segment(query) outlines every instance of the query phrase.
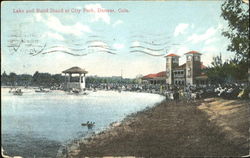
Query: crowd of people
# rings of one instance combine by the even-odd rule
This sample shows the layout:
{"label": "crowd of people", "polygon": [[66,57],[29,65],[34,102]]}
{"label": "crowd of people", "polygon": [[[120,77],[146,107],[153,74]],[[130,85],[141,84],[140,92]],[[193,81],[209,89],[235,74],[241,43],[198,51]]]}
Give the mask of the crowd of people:
{"label": "crowd of people", "polygon": [[166,96],[166,98],[170,100],[174,100],[185,99],[190,100],[202,98],[215,97],[221,97],[225,99],[249,99],[250,97],[250,87],[249,83],[245,83],[237,84],[239,83],[229,84],[219,84],[215,85],[209,84],[210,85],[190,86],[191,85],[185,86],[172,85],[162,84],[124,84],[112,83],[108,84],[107,83],[103,84],[91,84],[87,85],[87,89],[90,90],[94,89],[95,90],[107,90],[128,91],[145,92],[150,93],[154,93]]}

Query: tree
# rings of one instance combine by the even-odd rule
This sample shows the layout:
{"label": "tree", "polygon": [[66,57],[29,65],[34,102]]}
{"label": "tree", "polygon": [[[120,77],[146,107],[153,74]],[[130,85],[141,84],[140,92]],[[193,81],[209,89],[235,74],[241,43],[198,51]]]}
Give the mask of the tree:
{"label": "tree", "polygon": [[221,55],[213,58],[212,65],[213,66],[206,69],[207,76],[208,74],[209,80],[213,83],[218,83],[222,84],[225,83],[229,83],[237,81],[241,81],[245,82],[247,78],[247,72],[246,74],[247,68],[247,64],[248,63],[240,61],[242,62],[238,63],[238,65],[236,59],[230,60],[228,60],[224,62],[222,60]]}
{"label": "tree", "polygon": [[5,71],[4,71],[1,76],[1,85],[7,85],[8,80],[9,80],[8,76]]}
{"label": "tree", "polygon": [[228,23],[228,30],[224,30],[222,34],[223,35],[232,41],[228,47],[228,50],[236,53],[236,58],[238,62],[248,62],[249,58],[250,58],[249,45],[249,5],[241,0],[226,0],[222,5],[221,9],[222,11],[221,15]]}
{"label": "tree", "polygon": [[36,71],[33,76],[33,82],[37,82],[39,76],[39,72],[37,71]]}
{"label": "tree", "polygon": [[12,86],[16,86],[17,74],[12,72],[9,74],[9,79]]}

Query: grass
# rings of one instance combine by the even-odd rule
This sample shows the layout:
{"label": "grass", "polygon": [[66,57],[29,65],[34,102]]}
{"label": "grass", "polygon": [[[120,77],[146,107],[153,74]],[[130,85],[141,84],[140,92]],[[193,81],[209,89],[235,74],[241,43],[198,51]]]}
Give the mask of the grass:
{"label": "grass", "polygon": [[[200,100],[192,103],[180,102],[177,103],[169,101],[165,101],[152,108],[146,108],[145,110],[136,113],[129,116],[118,126],[104,132],[93,137],[87,142],[80,144],[80,151],[76,157],[91,156],[126,156],[149,157],[198,157],[211,156],[220,157],[224,156],[239,157],[248,154],[248,149],[245,147],[237,145],[231,140],[226,139],[225,133],[221,131],[220,127],[216,126],[213,122],[209,121],[209,117],[207,113],[197,108],[204,100]],[[242,131],[245,132],[249,130],[245,123],[242,127]]]}

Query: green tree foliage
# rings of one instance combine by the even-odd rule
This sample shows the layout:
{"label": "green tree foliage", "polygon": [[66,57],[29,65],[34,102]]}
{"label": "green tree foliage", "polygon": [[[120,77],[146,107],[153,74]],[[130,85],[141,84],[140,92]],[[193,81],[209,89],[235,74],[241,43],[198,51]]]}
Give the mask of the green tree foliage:
{"label": "green tree foliage", "polygon": [[48,73],[40,73],[37,71],[36,71],[33,76],[32,79],[32,85],[37,86],[42,86],[46,87],[53,86],[58,86],[63,83],[64,79],[64,78],[61,74],[57,74],[53,75]]}
{"label": "green tree foliage", "polygon": [[213,58],[212,65],[212,66],[207,69],[206,72],[211,82],[214,84],[221,83],[219,84],[228,83],[239,81],[241,81],[245,82],[247,78],[247,72],[246,74],[247,68],[247,63],[242,61],[239,63],[236,62],[236,59],[224,61],[223,63],[221,55]]}
{"label": "green tree foliage", "polygon": [[1,85],[14,86],[24,86],[31,85],[32,81],[32,76],[27,74],[16,75],[18,74],[11,72],[8,76],[8,74],[5,73],[7,72],[3,72],[1,76]]}
{"label": "green tree foliage", "polygon": [[215,57],[211,67],[208,71],[208,75],[213,82],[225,82],[234,80],[235,81],[237,80],[246,81],[247,77],[247,73],[249,66],[250,59],[249,40],[249,5],[241,0],[225,0],[221,7],[222,12],[221,15],[228,23],[228,29],[223,31],[222,35],[226,37],[230,40],[230,44],[228,46],[228,50],[235,53],[234,59],[227,61],[223,63],[221,59],[221,56]]}
{"label": "green tree foliage", "polygon": [[9,80],[12,86],[15,86],[16,85],[17,77],[16,73],[11,72],[9,75]]}
{"label": "green tree foliage", "polygon": [[8,76],[5,71],[4,71],[1,76],[1,83],[7,83],[9,79]]}
{"label": "green tree foliage", "polygon": [[222,11],[221,16],[228,22],[228,26],[229,30],[225,30],[222,34],[230,40],[231,42],[228,48],[229,51],[236,52],[236,58],[238,62],[248,62],[246,61],[250,58],[249,45],[249,7],[247,3],[245,3],[241,0],[227,0],[222,4],[221,9]]}
{"label": "green tree foliage", "polygon": [[87,84],[91,84],[106,83],[120,83],[124,84],[129,83],[134,83],[134,79],[122,78],[118,76],[116,77],[117,76],[113,77],[101,77],[93,76],[90,76],[86,77],[86,82]]}
{"label": "green tree foliage", "polygon": [[[65,77],[60,74],[55,74],[55,75],[47,73],[41,73],[37,71],[32,75],[24,74],[17,75],[16,73],[11,72],[9,75],[4,72],[2,73],[1,78],[1,85],[14,86],[40,86],[44,87],[59,86],[65,82]],[[86,84],[90,84],[109,83],[123,83],[121,84],[130,83],[134,83],[135,80],[132,79],[122,78],[118,76],[110,77],[86,76]],[[78,82],[78,77],[73,77],[72,80]]]}

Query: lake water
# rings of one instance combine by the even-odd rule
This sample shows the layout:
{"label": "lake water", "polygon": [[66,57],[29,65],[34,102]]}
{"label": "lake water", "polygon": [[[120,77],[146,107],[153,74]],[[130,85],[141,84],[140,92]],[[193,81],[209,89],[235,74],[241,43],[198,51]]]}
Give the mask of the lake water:
{"label": "lake water", "polygon": [[70,95],[62,91],[54,91],[47,93],[36,93],[31,89],[25,89],[23,96],[16,96],[8,92],[9,89],[5,88],[1,88],[2,93],[1,96],[2,103],[1,107],[2,115],[2,146],[9,155],[17,155],[27,157],[41,156],[46,157],[54,157],[59,147],[63,144],[77,138],[84,136],[88,131],[88,129],[80,124],[89,121],[93,121],[97,124],[92,130],[96,132],[103,130],[109,126],[109,124],[115,121],[120,121],[125,118],[125,116],[132,113],[154,105],[164,99],[164,97],[159,95],[153,94],[129,92],[102,91],[92,92],[88,92],[88,95]]}

